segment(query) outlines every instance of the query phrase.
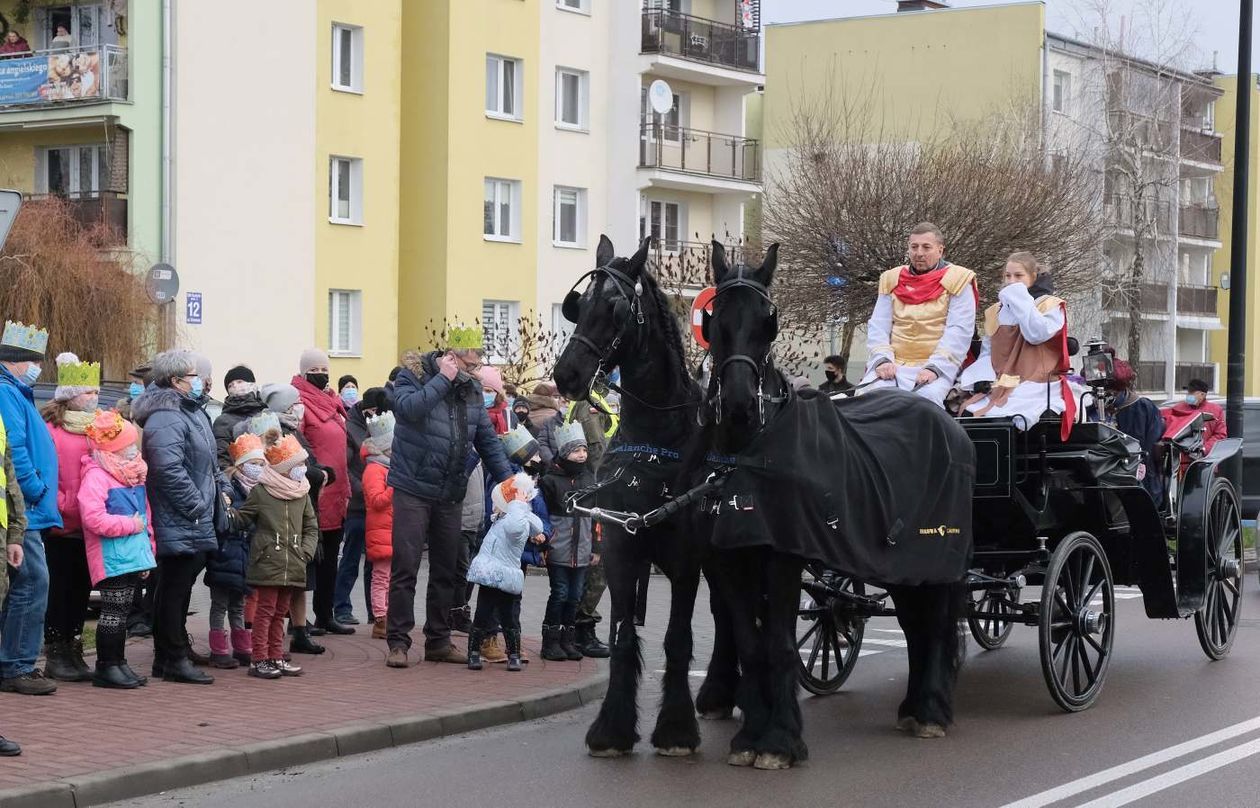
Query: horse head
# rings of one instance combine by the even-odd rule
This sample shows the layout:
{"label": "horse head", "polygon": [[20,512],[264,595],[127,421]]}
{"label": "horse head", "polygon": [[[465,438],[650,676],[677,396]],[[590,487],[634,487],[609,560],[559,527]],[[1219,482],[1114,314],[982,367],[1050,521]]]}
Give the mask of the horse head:
{"label": "horse head", "polygon": [[[562,315],[576,327],[555,367],[554,378],[560,393],[573,400],[586,399],[598,374],[610,371],[621,364],[622,358],[629,355],[628,347],[638,342],[640,327],[644,325],[643,277],[651,239],[641,240],[638,251],[630,258],[616,257],[613,245],[606,235],[601,235],[596,254],[596,268],[580,277],[563,301]],[[585,291],[577,288],[589,278]]]}

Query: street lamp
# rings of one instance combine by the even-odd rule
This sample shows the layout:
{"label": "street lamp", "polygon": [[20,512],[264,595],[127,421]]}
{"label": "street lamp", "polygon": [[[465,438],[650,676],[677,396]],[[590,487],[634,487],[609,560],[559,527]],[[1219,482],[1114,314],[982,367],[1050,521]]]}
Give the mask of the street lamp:
{"label": "street lamp", "polygon": [[[1245,437],[1243,427],[1243,402],[1244,398],[1247,296],[1247,246],[1249,230],[1248,203],[1250,102],[1253,80],[1251,72],[1252,24],[1253,0],[1241,0],[1240,6],[1236,117],[1236,136],[1234,162],[1234,192],[1232,222],[1229,316],[1226,418],[1228,434],[1233,437]],[[1237,491],[1242,492],[1242,456],[1239,452],[1227,466],[1227,472]]]}

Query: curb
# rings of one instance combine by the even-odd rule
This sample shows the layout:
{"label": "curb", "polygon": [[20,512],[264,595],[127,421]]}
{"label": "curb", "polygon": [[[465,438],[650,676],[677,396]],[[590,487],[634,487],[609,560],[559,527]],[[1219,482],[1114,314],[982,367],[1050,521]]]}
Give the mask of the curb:
{"label": "curb", "polygon": [[0,791],[0,805],[4,808],[83,808],[248,775],[386,749],[447,736],[535,719],[567,711],[602,699],[606,693],[609,675],[606,664],[600,664],[600,670],[579,685],[546,690],[520,700],[488,702],[468,709],[404,716],[384,722],[360,722],[329,731],[311,733],[232,748],[218,749],[170,760],[159,761]]}

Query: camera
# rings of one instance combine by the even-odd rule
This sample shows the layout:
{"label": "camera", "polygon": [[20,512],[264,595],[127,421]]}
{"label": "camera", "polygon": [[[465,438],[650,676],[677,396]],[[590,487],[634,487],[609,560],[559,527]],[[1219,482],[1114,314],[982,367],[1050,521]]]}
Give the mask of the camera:
{"label": "camera", "polygon": [[1114,376],[1114,363],[1115,351],[1109,344],[1099,338],[1094,338],[1086,343],[1086,355],[1083,363],[1082,375],[1087,385],[1097,388],[1105,386]]}

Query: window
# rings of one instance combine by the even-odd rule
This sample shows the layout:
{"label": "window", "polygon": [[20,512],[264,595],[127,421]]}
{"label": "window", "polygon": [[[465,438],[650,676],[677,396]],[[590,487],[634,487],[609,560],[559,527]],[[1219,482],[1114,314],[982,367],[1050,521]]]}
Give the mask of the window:
{"label": "window", "polygon": [[556,102],[555,119],[557,126],[585,130],[588,126],[589,73],[563,68],[556,68]]}
{"label": "window", "polygon": [[1068,112],[1071,101],[1071,74],[1056,69],[1053,73],[1053,89],[1052,102],[1054,111],[1064,113]]}
{"label": "window", "polygon": [[42,148],[37,152],[37,192],[67,196],[95,196],[99,191],[109,189],[108,152],[106,145],[81,145],[75,146]]}
{"label": "window", "polygon": [[521,190],[519,181],[491,178],[486,178],[484,184],[484,220],[483,235],[487,240],[520,241],[520,214]]}
{"label": "window", "polygon": [[334,90],[353,92],[362,92],[363,88],[362,76],[363,70],[363,29],[359,27],[336,24],[332,25],[332,86]]}
{"label": "window", "polygon": [[553,223],[553,245],[569,247],[581,247],[585,240],[585,219],[586,193],[584,189],[555,186],[553,197],[554,218]]}
{"label": "window", "polygon": [[329,354],[335,356],[360,356],[362,352],[361,340],[362,294],[359,290],[334,290],[329,290]]}
{"label": "window", "polygon": [[679,239],[682,229],[682,209],[678,203],[649,201],[646,221],[641,221],[641,236],[651,235],[658,242],[661,249],[670,252],[675,252],[680,249]]}
{"label": "window", "polygon": [[481,319],[486,362],[490,364],[501,364],[507,361],[516,341],[519,303],[512,301],[483,300]]}
{"label": "window", "polygon": [[563,10],[572,11],[583,13],[589,13],[589,0],[556,0],[557,7]]}
{"label": "window", "polygon": [[684,0],[647,0],[646,6],[648,10],[665,10],[677,12],[684,12],[688,10],[684,5]]}
{"label": "window", "polygon": [[523,70],[519,60],[497,55],[487,54],[486,61],[486,100],[485,109],[488,116],[520,120],[522,116],[521,107],[521,86],[523,82]]}
{"label": "window", "polygon": [[562,351],[566,345],[571,335],[574,333],[576,326],[564,317],[561,304],[553,304],[551,314],[551,328],[552,332],[557,338],[557,344],[554,346],[557,351]]}
{"label": "window", "polygon": [[331,222],[341,224],[362,224],[362,159],[356,158],[333,156],[330,160],[330,206],[329,217]]}

